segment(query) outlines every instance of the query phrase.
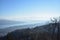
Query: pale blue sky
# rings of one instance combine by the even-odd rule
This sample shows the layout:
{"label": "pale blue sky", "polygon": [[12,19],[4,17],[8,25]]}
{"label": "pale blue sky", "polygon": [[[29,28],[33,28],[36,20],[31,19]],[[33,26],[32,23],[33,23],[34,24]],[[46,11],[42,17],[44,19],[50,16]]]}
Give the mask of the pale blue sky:
{"label": "pale blue sky", "polygon": [[60,0],[0,0],[0,19],[5,19],[18,20],[46,20],[50,18],[51,17],[53,17],[60,16]]}

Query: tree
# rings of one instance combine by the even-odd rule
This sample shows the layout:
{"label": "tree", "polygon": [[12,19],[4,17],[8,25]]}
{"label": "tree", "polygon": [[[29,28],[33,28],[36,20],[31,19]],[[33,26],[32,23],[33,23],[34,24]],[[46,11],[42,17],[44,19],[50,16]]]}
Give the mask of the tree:
{"label": "tree", "polygon": [[59,18],[55,18],[51,19],[52,23],[54,23],[52,35],[52,40],[54,39],[54,36],[56,28],[57,28],[57,40],[60,40],[59,38],[60,36],[60,24],[59,26],[60,22],[60,16]]}

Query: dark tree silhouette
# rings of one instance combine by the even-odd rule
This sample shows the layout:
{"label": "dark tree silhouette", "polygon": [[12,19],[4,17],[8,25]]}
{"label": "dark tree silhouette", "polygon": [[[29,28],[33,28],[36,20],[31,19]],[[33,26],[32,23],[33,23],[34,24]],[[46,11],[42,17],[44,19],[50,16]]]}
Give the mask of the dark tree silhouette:
{"label": "dark tree silhouette", "polygon": [[52,40],[54,40],[54,36],[57,29],[57,36],[56,34],[57,40],[60,40],[59,37],[60,39],[60,16],[58,19],[56,18],[51,19],[52,22],[54,23],[52,35]]}

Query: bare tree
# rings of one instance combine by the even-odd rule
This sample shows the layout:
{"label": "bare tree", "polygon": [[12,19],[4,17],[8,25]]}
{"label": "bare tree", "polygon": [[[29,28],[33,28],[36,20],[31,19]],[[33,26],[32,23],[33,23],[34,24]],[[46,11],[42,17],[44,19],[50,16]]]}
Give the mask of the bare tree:
{"label": "bare tree", "polygon": [[60,17],[58,18],[53,18],[51,19],[52,23],[54,23],[52,35],[52,40],[54,40],[54,36],[56,28],[57,28],[57,40],[60,40],[59,38],[60,34],[60,24],[59,26],[60,22]]}

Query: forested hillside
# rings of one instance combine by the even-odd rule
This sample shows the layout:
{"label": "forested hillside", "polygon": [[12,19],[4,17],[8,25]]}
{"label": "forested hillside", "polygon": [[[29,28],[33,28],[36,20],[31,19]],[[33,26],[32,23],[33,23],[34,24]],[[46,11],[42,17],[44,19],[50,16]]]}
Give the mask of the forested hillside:
{"label": "forested hillside", "polygon": [[55,33],[53,33],[54,31],[54,26],[58,26],[57,27],[59,26],[60,28],[60,25],[55,25],[60,23],[55,23],[57,24],[53,23],[49,23],[51,24],[47,24],[42,26],[38,26],[34,28],[29,29],[31,28],[21,29],[19,29],[7,34],[5,37],[1,37],[0,40],[57,40],[58,35],[59,35],[59,40],[60,40],[60,31],[59,29],[59,34],[58,32],[58,28],[55,28]]}

